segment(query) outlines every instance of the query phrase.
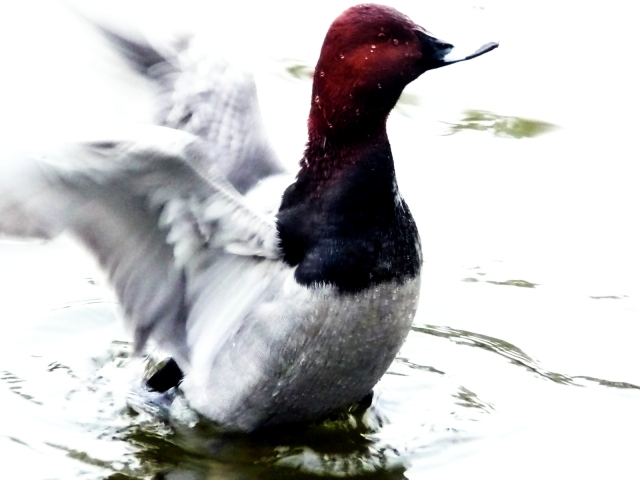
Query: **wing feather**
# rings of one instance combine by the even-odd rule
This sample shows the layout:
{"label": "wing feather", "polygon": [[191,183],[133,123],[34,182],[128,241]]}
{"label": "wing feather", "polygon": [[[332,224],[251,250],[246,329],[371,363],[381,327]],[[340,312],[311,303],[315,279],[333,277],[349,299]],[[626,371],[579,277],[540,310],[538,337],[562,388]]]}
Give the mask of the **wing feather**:
{"label": "wing feather", "polygon": [[218,255],[240,254],[264,259],[275,259],[280,257],[274,221],[249,206],[244,196],[238,193],[217,168],[215,155],[206,144],[191,134],[162,127],[145,127],[113,140],[71,145],[43,156],[26,156],[4,165],[0,177],[0,233],[50,239],[66,229],[95,254],[108,274],[134,333],[138,350],[150,336],[170,343],[174,355],[187,357],[186,326],[189,306],[186,297],[187,285]]}

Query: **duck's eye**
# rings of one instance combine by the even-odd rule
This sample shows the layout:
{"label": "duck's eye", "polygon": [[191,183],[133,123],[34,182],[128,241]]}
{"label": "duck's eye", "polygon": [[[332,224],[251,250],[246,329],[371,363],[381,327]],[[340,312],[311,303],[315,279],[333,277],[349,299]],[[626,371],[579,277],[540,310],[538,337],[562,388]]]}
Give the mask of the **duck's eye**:
{"label": "duck's eye", "polygon": [[382,42],[387,40],[388,38],[387,34],[383,32],[380,32],[377,36],[377,38],[378,42]]}

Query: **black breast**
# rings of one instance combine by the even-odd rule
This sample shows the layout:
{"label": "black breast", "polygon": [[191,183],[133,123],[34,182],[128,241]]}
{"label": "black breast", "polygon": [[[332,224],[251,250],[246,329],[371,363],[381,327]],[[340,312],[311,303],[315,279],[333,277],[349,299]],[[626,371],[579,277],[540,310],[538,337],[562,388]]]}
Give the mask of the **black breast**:
{"label": "black breast", "polygon": [[370,152],[343,167],[329,178],[319,180],[302,170],[296,182],[286,190],[277,219],[278,230],[285,261],[296,268],[295,279],[303,285],[324,283],[334,285],[342,292],[358,292],[370,286],[393,280],[401,281],[418,276],[421,264],[421,252],[417,228],[406,204],[398,194],[390,149],[386,151]]}

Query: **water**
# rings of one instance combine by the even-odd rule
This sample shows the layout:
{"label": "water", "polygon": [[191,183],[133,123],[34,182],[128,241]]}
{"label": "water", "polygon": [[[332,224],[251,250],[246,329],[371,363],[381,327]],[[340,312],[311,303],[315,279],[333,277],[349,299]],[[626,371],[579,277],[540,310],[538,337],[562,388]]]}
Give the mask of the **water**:
{"label": "water", "polygon": [[[128,334],[122,329],[111,293],[91,259],[66,238],[47,244],[0,241],[0,315],[4,332],[0,340],[0,456],[3,478],[46,479],[69,478],[155,478],[182,479],[310,478],[322,474],[382,479],[458,478],[631,477],[636,473],[639,388],[639,257],[637,148],[633,129],[639,102],[632,7],[624,3],[460,1],[452,2],[399,2],[394,5],[433,32],[455,43],[456,35],[501,40],[501,48],[479,59],[426,74],[409,88],[388,123],[401,189],[419,224],[425,254],[425,279],[415,326],[395,363],[377,387],[372,409],[300,432],[281,432],[252,437],[223,437],[176,402],[169,420],[127,407],[126,396],[145,363],[131,358]],[[148,101],[144,83],[129,73],[85,25],[58,4],[33,0],[0,12],[4,69],[1,97],[6,146],[71,133],[91,122],[146,121]],[[141,9],[110,5],[111,17],[156,31],[193,28],[205,23],[256,68],[261,98],[278,151],[294,164],[303,149],[311,70],[327,25],[347,4],[336,1],[310,7],[283,4],[225,6],[225,15],[197,13],[196,2],[163,8],[152,26]]]}

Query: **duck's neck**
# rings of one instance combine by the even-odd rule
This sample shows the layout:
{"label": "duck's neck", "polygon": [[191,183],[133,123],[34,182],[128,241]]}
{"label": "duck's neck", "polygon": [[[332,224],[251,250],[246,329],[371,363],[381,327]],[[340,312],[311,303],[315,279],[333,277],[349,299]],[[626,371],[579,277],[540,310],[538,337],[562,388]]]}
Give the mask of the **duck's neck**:
{"label": "duck's neck", "polygon": [[333,143],[346,145],[369,140],[386,140],[386,125],[387,117],[399,98],[402,89],[388,87],[383,90],[375,86],[346,82],[329,82],[319,74],[317,69],[314,78],[311,106],[308,121],[309,144],[314,147],[329,141]]}
{"label": "duck's neck", "polygon": [[340,174],[344,167],[363,158],[378,156],[378,152],[387,152],[391,163],[390,149],[386,131],[387,118],[402,92],[403,82],[387,82],[383,85],[365,75],[361,78],[353,80],[353,71],[348,65],[334,61],[335,55],[323,55],[318,62],[314,75],[311,104],[308,120],[308,142],[301,168],[301,174],[321,179]]}
{"label": "duck's neck", "polygon": [[369,129],[365,132],[352,132],[352,135],[344,134],[337,135],[332,132],[327,133],[310,128],[309,138],[303,159],[300,166],[299,179],[306,179],[313,183],[323,183],[342,177],[345,170],[352,170],[351,166],[364,163],[368,164],[372,162],[376,164],[375,168],[385,170],[380,172],[380,180],[395,180],[391,151],[384,124],[374,129]]}

